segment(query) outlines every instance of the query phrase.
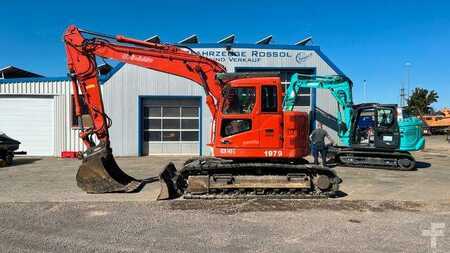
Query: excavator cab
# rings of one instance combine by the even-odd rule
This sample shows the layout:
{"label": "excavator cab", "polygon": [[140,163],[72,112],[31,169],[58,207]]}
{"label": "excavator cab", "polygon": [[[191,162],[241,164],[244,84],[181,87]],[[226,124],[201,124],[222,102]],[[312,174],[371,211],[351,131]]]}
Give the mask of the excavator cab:
{"label": "excavator cab", "polygon": [[357,147],[374,148],[395,150],[399,148],[400,142],[400,133],[397,118],[397,111],[395,105],[369,104],[362,104],[354,106],[353,114],[353,129],[351,129],[351,138],[353,147]]}
{"label": "excavator cab", "polygon": [[353,106],[353,111],[351,135],[352,146],[358,148],[373,148],[389,150],[412,151],[422,150],[426,142],[423,136],[423,122],[419,119],[415,117],[409,117],[403,114],[395,104],[385,104],[371,103],[369,104],[361,104]]}
{"label": "excavator cab", "polygon": [[[280,127],[282,119],[277,101],[281,100],[280,93],[280,82],[278,77],[260,77],[258,78],[249,78],[232,81],[225,86],[224,93],[224,100],[219,109],[219,118],[217,126],[217,133],[221,134],[216,137],[216,146],[219,150],[219,154],[236,153],[240,148],[253,149],[258,149],[263,147],[272,148],[281,148]],[[243,156],[249,156],[250,154],[246,152]],[[264,103],[269,105],[264,107]],[[262,92],[265,92],[264,97]]]}
{"label": "excavator cab", "polygon": [[[283,92],[280,78],[278,73],[232,73],[232,78],[227,80],[223,90],[223,101],[219,108],[217,115],[216,134],[214,142],[214,156],[222,158],[246,160],[257,159],[289,159],[306,156],[308,152],[307,137],[299,135],[308,134],[308,115],[303,112],[283,112],[282,104],[283,98]],[[224,78],[228,74],[223,74],[220,78]]]}

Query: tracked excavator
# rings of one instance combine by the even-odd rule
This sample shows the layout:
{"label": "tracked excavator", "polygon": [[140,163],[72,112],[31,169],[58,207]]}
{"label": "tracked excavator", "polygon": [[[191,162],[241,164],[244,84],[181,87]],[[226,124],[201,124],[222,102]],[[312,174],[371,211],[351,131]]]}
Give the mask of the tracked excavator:
{"label": "tracked excavator", "polygon": [[331,147],[329,152],[334,156],[334,160],[340,165],[363,167],[388,168],[388,169],[415,170],[415,160],[409,151],[417,151],[424,148],[425,142],[423,135],[423,122],[415,117],[404,117],[396,104],[384,104],[374,103],[354,104],[352,94],[352,83],[350,79],[344,76],[317,76],[294,74],[287,89],[284,101],[284,111],[292,111],[296,98],[303,88],[312,88],[329,90],[331,94],[336,100],[338,111],[336,116],[339,144]]}
{"label": "tracked excavator", "polygon": [[[206,96],[206,103],[212,115],[211,145],[214,156],[189,159],[179,171],[171,162],[163,169],[159,177],[162,189],[157,199],[186,198],[250,198],[257,197],[280,198],[321,198],[333,196],[337,193],[341,180],[332,168],[306,164],[304,158],[308,153],[308,117],[306,113],[293,111],[286,112],[282,110],[283,92],[279,76],[273,73],[226,73],[225,67],[213,60],[200,56],[188,47],[148,42],[122,36],[113,36],[83,30],[71,25],[65,32],[64,37],[68,69],[74,96],[75,115],[80,119],[80,137],[87,149],[82,154],[82,161],[76,177],[78,186],[89,193],[126,192],[137,192],[150,180],[141,180],[133,178],[120,169],[113,156],[108,129],[111,125],[111,121],[104,109],[96,61],[97,57],[111,59],[130,64],[183,77],[191,80],[202,87]],[[88,115],[82,115],[81,104],[82,99],[88,108]]]}

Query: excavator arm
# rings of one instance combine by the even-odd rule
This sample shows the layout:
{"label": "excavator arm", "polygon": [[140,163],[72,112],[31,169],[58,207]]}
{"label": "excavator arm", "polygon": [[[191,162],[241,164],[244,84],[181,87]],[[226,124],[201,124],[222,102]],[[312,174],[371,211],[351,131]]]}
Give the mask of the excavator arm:
{"label": "excavator arm", "polygon": [[329,90],[337,102],[338,106],[337,120],[338,124],[338,135],[342,144],[346,146],[350,146],[350,140],[351,120],[353,109],[352,86],[351,80],[344,76],[317,76],[294,74],[286,91],[283,104],[284,111],[292,111],[294,107],[297,95],[301,92],[301,88],[316,88]]}
{"label": "excavator arm", "polygon": [[[215,115],[218,102],[221,98],[222,87],[216,78],[216,74],[226,72],[225,67],[214,61],[196,54],[191,50],[181,48],[177,46],[153,43],[120,36],[110,36],[81,30],[74,26],[70,26],[65,33],[64,38],[68,63],[68,69],[71,77],[75,100],[75,108],[76,116],[81,117],[80,100],[78,90],[81,92],[93,122],[93,129],[81,133],[87,147],[92,147],[93,143],[86,138],[91,133],[95,134],[99,140],[105,143],[109,142],[108,133],[108,118],[104,111],[96,62],[96,56],[115,60],[175,75],[189,79],[202,86],[205,91],[207,104],[212,114]],[[93,35],[93,38],[85,38],[82,34]]]}
{"label": "excavator arm", "polygon": [[[216,74],[226,72],[225,67],[214,61],[199,55],[190,49],[172,45],[153,43],[120,36],[111,36],[82,30],[74,26],[69,26],[64,35],[64,40],[69,74],[71,78],[74,97],[75,114],[80,119],[81,125],[80,137],[88,149],[83,155],[83,162],[77,174],[77,182],[79,187],[90,193],[117,192],[127,192],[134,191],[143,185],[143,181],[135,179],[127,175],[117,166],[112,155],[108,130],[111,123],[104,109],[98,72],[97,68],[96,57],[107,58],[175,75],[189,79],[203,87],[206,95],[206,102],[214,118],[217,109],[222,97],[222,83],[216,79]],[[91,126],[85,127],[82,121],[81,108],[81,96],[86,105],[92,122]],[[93,139],[94,134],[99,141],[97,145]]]}

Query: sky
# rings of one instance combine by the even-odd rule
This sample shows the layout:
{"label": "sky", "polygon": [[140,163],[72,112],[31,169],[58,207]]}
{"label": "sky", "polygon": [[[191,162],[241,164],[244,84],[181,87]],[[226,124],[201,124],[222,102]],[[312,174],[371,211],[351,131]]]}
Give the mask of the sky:
{"label": "sky", "polygon": [[[176,42],[192,34],[197,34],[202,42],[215,42],[229,34],[236,34],[238,43],[252,43],[268,35],[273,35],[273,44],[292,44],[308,36],[313,36],[313,45],[317,45],[354,83],[354,97],[356,102],[399,103],[399,93],[402,83],[406,84],[406,63],[410,63],[410,88],[419,87],[437,91],[440,98],[433,106],[438,109],[450,105],[450,1],[287,1],[245,0],[209,1],[205,0],[159,1],[78,0],[74,1],[6,1],[2,3],[0,53],[0,68],[11,65],[50,77],[67,75],[62,35],[67,25],[74,24],[84,29],[111,34],[119,34],[142,39],[158,34],[164,42]],[[366,100],[363,95],[363,79],[367,82]]]}

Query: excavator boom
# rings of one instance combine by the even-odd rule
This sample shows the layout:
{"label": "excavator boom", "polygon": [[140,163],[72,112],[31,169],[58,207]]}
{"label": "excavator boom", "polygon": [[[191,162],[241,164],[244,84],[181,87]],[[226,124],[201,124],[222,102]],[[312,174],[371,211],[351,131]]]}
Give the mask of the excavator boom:
{"label": "excavator boom", "polygon": [[300,92],[301,88],[312,88],[325,89],[329,90],[337,102],[338,108],[337,118],[338,126],[338,134],[342,145],[349,146],[350,142],[351,118],[353,111],[352,83],[351,80],[344,76],[335,75],[329,76],[315,76],[295,74],[291,77],[291,81],[287,89],[284,100],[283,109],[286,111],[292,111],[294,107],[297,96]]}
{"label": "excavator boom", "polygon": [[[221,85],[216,79],[216,74],[226,71],[225,67],[214,61],[196,54],[187,48],[180,48],[176,46],[152,43],[129,38],[122,36],[112,36],[81,30],[74,26],[70,26],[65,32],[64,37],[69,74],[71,78],[74,97],[75,114],[79,119],[81,131],[80,136],[87,149],[83,154],[83,162],[77,174],[77,182],[79,187],[90,193],[117,192],[131,192],[140,189],[145,182],[129,176],[119,168],[112,155],[108,130],[111,123],[105,112],[101,94],[100,82],[97,70],[96,57],[101,57],[120,61],[147,68],[180,76],[189,79],[202,86],[205,91],[207,105],[214,116],[221,100]],[[86,119],[81,113],[81,100],[85,103],[88,109],[91,124],[84,124],[82,119]],[[98,144],[94,142],[94,134],[98,140]],[[90,36],[89,38],[82,35]]]}

